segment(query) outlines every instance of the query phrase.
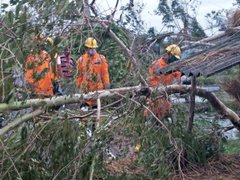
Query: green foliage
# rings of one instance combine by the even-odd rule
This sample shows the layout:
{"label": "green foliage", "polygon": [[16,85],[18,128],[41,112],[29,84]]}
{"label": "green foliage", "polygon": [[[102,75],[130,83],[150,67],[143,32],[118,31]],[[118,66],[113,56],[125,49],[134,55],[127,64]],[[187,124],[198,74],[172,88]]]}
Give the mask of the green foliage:
{"label": "green foliage", "polygon": [[[150,117],[146,120],[143,116],[143,107],[138,107],[128,99],[122,104],[122,108],[117,110],[117,114],[125,113],[125,115],[116,121],[112,121],[112,127],[100,131],[96,131],[93,138],[87,138],[85,131],[85,125],[74,120],[69,120],[67,112],[60,115],[61,119],[56,116],[52,117],[51,121],[41,122],[35,124],[29,123],[22,127],[15,133],[4,143],[11,155],[12,159],[21,158],[14,162],[17,169],[21,173],[21,177],[25,179],[53,179],[55,176],[59,179],[71,179],[75,173],[77,178],[84,179],[89,179],[90,175],[94,178],[103,178],[112,179],[113,175],[106,167],[106,159],[104,149],[111,144],[121,143],[123,153],[119,158],[131,159],[128,151],[137,144],[141,144],[141,148],[136,160],[129,164],[132,173],[123,172],[119,173],[114,176],[118,179],[126,178],[131,179],[136,179],[139,175],[135,174],[135,168],[143,167],[141,174],[142,179],[150,178],[154,179],[158,178],[162,179],[167,178],[178,171],[179,155],[182,168],[194,165],[204,165],[209,158],[218,157],[223,150],[222,141],[220,134],[205,130],[210,128],[214,129],[215,125],[211,123],[205,125],[201,124],[195,124],[193,133],[189,133],[186,129],[186,118],[184,111],[185,106],[181,109],[176,106],[173,108],[171,120],[167,118],[161,120],[169,130],[168,132],[156,119]],[[10,159],[1,157],[4,167],[3,171],[7,172],[5,179],[13,179],[18,177],[12,166]],[[104,118],[102,120],[103,126],[110,121]],[[113,140],[119,137],[123,138],[120,143]],[[5,153],[0,153],[3,157]],[[139,98],[134,100],[140,101]],[[90,121],[90,117],[86,120]],[[25,152],[20,156],[21,152]],[[10,171],[7,171],[10,166]]]}
{"label": "green foliage", "polygon": [[186,18],[183,16],[185,12],[184,7],[183,5],[185,4],[178,2],[180,1],[174,0],[173,0],[171,6],[171,8],[175,17],[182,19]]}
{"label": "green foliage", "polygon": [[225,142],[227,143],[224,143],[224,153],[229,154],[227,155],[239,154],[240,152],[240,141],[239,139],[237,140],[230,140]]}
{"label": "green foliage", "polygon": [[173,22],[173,18],[170,7],[168,4],[167,0],[161,0],[160,2],[159,0],[158,11],[156,13],[163,16],[162,20],[164,24],[168,24],[169,22]]}
{"label": "green foliage", "polygon": [[[89,155],[83,156],[82,157],[80,149],[84,147],[86,142],[84,139],[79,140],[80,133],[84,130],[75,122],[71,122],[67,119],[62,122],[56,119],[46,125],[39,124],[33,129],[23,127],[21,131],[21,138],[20,142],[18,137],[14,137],[7,142],[14,144],[7,144],[9,152],[17,150],[24,150],[30,146],[27,152],[21,157],[19,161],[15,162],[15,165],[20,172],[23,179],[48,179],[57,175],[58,178],[63,177],[71,177],[76,169],[74,163],[72,164],[71,162],[85,161],[88,162]],[[15,171],[7,174],[7,177],[11,179],[18,176]],[[11,164],[7,158],[4,162],[4,169],[7,170]],[[86,164],[79,168],[81,173],[86,171]],[[36,135],[38,136],[38,140],[32,142],[32,140]],[[13,154],[13,156],[18,156],[18,154]],[[39,132],[42,134],[38,135]],[[80,157],[76,159],[76,157]]]}
{"label": "green foliage", "polygon": [[[119,87],[123,85],[124,86],[122,81],[125,79],[129,72],[129,65],[130,67],[129,61],[126,57],[122,52],[117,43],[112,40],[107,33],[108,32],[102,32],[102,38],[100,42],[101,42],[101,46],[99,50],[99,52],[104,54],[108,60],[110,77],[112,87]],[[126,33],[123,29],[113,24],[112,26],[112,30],[118,37],[121,41],[125,43],[126,46],[128,46],[127,41],[128,41],[128,37]]]}
{"label": "green foliage", "polygon": [[240,6],[240,0],[236,0],[235,6],[236,5]]}
{"label": "green foliage", "polygon": [[[135,96],[132,94],[112,112],[110,108],[107,113],[111,113],[109,120],[114,115],[124,113],[123,117],[116,121],[112,129],[96,132],[93,138],[87,138],[84,127],[79,123],[79,119],[73,120],[69,118],[67,112],[58,117],[57,113],[49,115],[51,120],[45,122],[44,115],[38,123],[31,123],[25,124],[4,140],[4,144],[14,163],[14,168],[8,155],[1,148],[2,170],[1,175],[5,174],[4,179],[18,179],[20,174],[22,179],[65,179],[73,179],[74,174],[76,179],[104,179],[139,179],[139,175],[123,173],[115,177],[105,168],[104,148],[117,136],[121,134],[129,144],[126,149],[140,143],[141,149],[137,161],[133,162],[133,167],[145,167],[140,178],[144,179],[167,178],[177,169],[179,150],[183,150],[181,156],[181,165],[198,164],[202,165],[211,157],[218,155],[221,151],[221,140],[216,135],[199,133],[197,129],[190,135],[186,130],[186,118],[183,111],[175,108],[171,122],[166,119],[162,120],[171,132],[171,138],[167,131],[153,118],[146,122],[143,116],[143,107],[135,106],[137,105],[128,99]],[[107,30],[102,29],[100,25],[90,22],[81,24],[84,18],[79,10],[82,8],[82,1],[67,1],[35,0],[27,1],[11,0],[11,4],[16,6],[15,10],[8,11],[1,16],[2,21],[0,41],[1,49],[0,57],[1,61],[1,82],[0,89],[1,101],[7,102],[17,99],[14,95],[16,91],[11,74],[17,70],[21,70],[25,60],[30,51],[37,52],[43,47],[33,39],[37,35],[52,36],[55,44],[51,48],[51,54],[52,60],[56,52],[61,55],[66,46],[70,46],[74,61],[78,59],[79,55],[84,53],[83,45],[86,38],[91,36],[97,39],[99,45],[98,52],[106,56],[109,66],[111,86],[116,87],[139,84],[135,70],[130,61],[119,46],[109,35]],[[143,6],[139,4],[135,9],[130,2],[126,7],[122,7],[125,18],[116,23],[112,23],[109,27],[125,45],[130,48],[133,34],[139,34],[143,28],[140,14]],[[142,67],[141,72],[145,77],[151,61],[156,58],[151,50],[145,52],[142,45],[151,38],[147,45],[158,36],[152,28],[148,33],[137,37],[132,51]],[[182,3],[174,0],[170,4],[165,0],[159,2],[159,14],[163,15],[163,22],[169,26],[173,26],[174,18],[184,21],[188,17]],[[204,33],[195,19],[193,19],[190,30],[193,37],[203,37]],[[40,79],[47,70],[46,68],[41,74],[36,74],[36,78]],[[132,25],[131,33],[125,28]],[[156,43],[163,43],[160,37]],[[79,114],[77,110],[73,113]],[[8,7],[3,4],[3,8]],[[170,140],[175,140],[173,144]],[[127,155],[127,151],[122,156]]]}
{"label": "green foliage", "polygon": [[227,17],[226,15],[227,11],[223,9],[222,10],[216,11],[211,11],[211,12],[206,14],[206,16],[205,16],[208,22],[209,26],[209,27],[212,31],[214,28],[217,28],[221,30],[225,30],[226,26],[227,26],[226,21],[227,23]]}
{"label": "green foliage", "polygon": [[119,20],[117,21],[118,25],[128,29],[129,30],[134,34],[144,33],[143,32],[143,22],[140,15],[143,9],[144,5],[145,4],[135,3],[134,4],[130,2],[131,3],[127,3],[124,7],[123,5],[120,9],[122,12],[122,13]]}
{"label": "green foliage", "polygon": [[[196,13],[196,9],[198,5],[198,1],[194,1],[190,2],[174,0],[169,1],[165,0],[160,0],[158,6],[156,13],[162,16],[162,22],[170,29],[168,30],[178,31],[182,31],[182,29],[175,29],[173,28],[180,26],[176,24],[182,24],[183,28],[183,30],[186,34],[187,31],[189,35],[194,38],[202,38],[206,36],[205,32],[197,21],[195,17],[191,16],[189,12],[191,11],[195,14]],[[180,21],[180,23],[176,22],[176,19]]]}
{"label": "green foliage", "polygon": [[206,35],[203,29],[198,22],[195,17],[193,18],[192,18],[190,30],[191,36],[197,40],[197,39],[201,39],[205,37],[206,37]]}
{"label": "green foliage", "polygon": [[17,5],[15,4],[19,3],[19,0],[10,0],[10,4],[13,5]]}
{"label": "green foliage", "polygon": [[211,76],[207,77],[202,76],[198,78],[198,85],[201,86],[205,86],[215,84],[220,84],[220,82],[224,82],[224,81],[236,79],[238,75],[239,68],[236,66],[231,68],[216,74]]}
{"label": "green foliage", "polygon": [[9,5],[6,3],[2,3],[1,5],[1,9],[6,9]]}
{"label": "green foliage", "polygon": [[150,123],[146,128],[146,123],[142,127],[141,141],[142,147],[142,152],[140,155],[139,160],[140,164],[144,164],[149,176],[154,179],[155,178],[159,178],[163,179],[169,177],[171,172],[178,169],[178,164],[179,152],[182,152],[180,161],[182,168],[190,166],[193,164],[204,165],[209,158],[216,157],[223,151],[222,141],[221,137],[217,134],[207,134],[209,133],[200,134],[198,133],[204,129],[197,129],[193,133],[189,133],[186,129],[185,122],[186,117],[182,115],[182,110],[180,110],[179,113],[175,114],[170,122],[166,119],[162,121],[168,128],[171,132],[172,137],[175,143],[174,145],[169,139],[169,134],[160,123],[154,123]]}

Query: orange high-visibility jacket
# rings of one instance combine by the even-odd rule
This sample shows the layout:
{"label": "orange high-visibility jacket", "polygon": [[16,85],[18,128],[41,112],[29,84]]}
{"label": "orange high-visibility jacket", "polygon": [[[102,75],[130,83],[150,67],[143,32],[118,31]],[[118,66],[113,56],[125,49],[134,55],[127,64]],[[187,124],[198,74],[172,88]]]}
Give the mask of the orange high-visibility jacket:
{"label": "orange high-visibility jacket", "polygon": [[109,78],[108,66],[106,58],[102,55],[101,55],[97,53],[93,56],[89,56],[88,54],[81,55],[77,62],[77,71],[78,71],[75,82],[76,82],[77,87],[78,87],[85,92],[100,90],[104,89],[104,86],[109,86],[110,81]]}
{"label": "orange high-visibility jacket", "polygon": [[172,84],[174,80],[180,80],[181,76],[181,72],[177,71],[166,75],[160,75],[158,70],[168,65],[164,60],[165,59],[161,58],[153,62],[149,70],[149,75],[148,80],[149,84],[151,87],[155,87],[159,85],[160,84],[165,85]]}
{"label": "orange high-visibility jacket", "polygon": [[[168,65],[164,60],[165,59],[161,58],[153,62],[149,70],[149,75],[148,80],[149,84],[151,87],[155,87],[161,84],[164,85],[172,84],[175,79],[178,80],[180,80],[181,76],[181,72],[174,72],[167,75],[160,75],[158,70]],[[168,113],[172,106],[170,102],[167,98],[163,97],[164,98],[158,98],[157,100],[153,101],[150,99],[148,99],[149,105],[150,103],[149,108],[158,118],[162,119]],[[146,108],[144,111],[144,115],[146,118],[149,114],[149,113]]]}
{"label": "orange high-visibility jacket", "polygon": [[53,89],[52,80],[56,80],[57,79],[53,72],[51,65],[51,58],[49,54],[45,51],[44,50],[40,52],[40,56],[39,54],[33,54],[28,56],[25,65],[25,76],[27,83],[29,83],[33,88],[32,87],[33,92],[37,93],[37,94],[53,96]]}

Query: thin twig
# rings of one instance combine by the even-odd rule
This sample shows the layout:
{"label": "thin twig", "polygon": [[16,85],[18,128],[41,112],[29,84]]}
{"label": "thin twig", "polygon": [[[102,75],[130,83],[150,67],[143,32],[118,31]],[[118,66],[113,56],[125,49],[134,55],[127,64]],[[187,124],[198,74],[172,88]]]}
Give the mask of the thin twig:
{"label": "thin twig", "polygon": [[16,172],[20,179],[22,179],[22,178],[20,174],[15,165],[15,164],[12,159],[10,155],[6,149],[0,137],[0,141],[2,146],[4,150],[8,156],[9,160],[11,161],[12,165],[14,168]]}
{"label": "thin twig", "polygon": [[[138,102],[131,98],[130,97],[130,101],[131,101],[140,106],[143,106],[145,110],[146,109],[149,113],[150,112],[153,117],[157,120],[168,133],[169,137],[168,135],[170,143],[173,144],[171,132],[166,126],[153,112],[146,106]],[[119,96],[123,97],[127,98],[121,94],[118,94]]]}
{"label": "thin twig", "polygon": [[90,176],[89,180],[93,180],[94,169],[95,165],[96,157],[96,153],[93,158],[90,170]]}
{"label": "thin twig", "polygon": [[[33,142],[36,140],[41,133],[47,126],[51,121],[50,121],[46,124],[44,124],[46,125],[42,127],[42,128],[36,135],[29,144],[19,156],[15,159],[14,163],[18,161],[19,161],[20,158],[27,152],[30,147],[32,147]],[[13,166],[12,164],[5,172],[1,178],[4,178],[9,171]]]}

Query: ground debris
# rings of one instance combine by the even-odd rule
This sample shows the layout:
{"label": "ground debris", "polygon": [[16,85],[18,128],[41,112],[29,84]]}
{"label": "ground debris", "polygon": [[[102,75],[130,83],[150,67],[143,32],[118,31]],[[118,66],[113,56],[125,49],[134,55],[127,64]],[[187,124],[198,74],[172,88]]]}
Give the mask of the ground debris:
{"label": "ground debris", "polygon": [[[239,180],[240,178],[239,176],[240,172],[240,155],[226,155],[222,156],[218,159],[210,159],[206,166],[202,167],[194,167],[185,171],[184,174],[184,179],[187,180]],[[179,175],[175,175],[172,179],[176,180],[181,179]]]}
{"label": "ground debris", "polygon": [[135,160],[136,162],[137,158],[137,154],[134,154],[130,157],[129,157],[122,159],[117,160],[109,162],[105,164],[106,169],[112,174],[117,175],[125,174],[132,175],[141,175],[145,174],[143,165],[142,167],[136,166]]}
{"label": "ground debris", "polygon": [[116,154],[117,159],[111,160],[109,158],[105,158],[104,164],[107,171],[111,174],[115,175],[115,176],[123,174],[132,175],[142,175],[147,173],[145,172],[144,171],[144,167],[142,166],[137,165],[138,153],[134,153],[135,145],[132,141],[132,139],[128,137],[123,135],[123,134],[118,132],[117,134],[115,131],[115,135],[114,135],[112,140],[109,144],[109,149],[115,156]]}

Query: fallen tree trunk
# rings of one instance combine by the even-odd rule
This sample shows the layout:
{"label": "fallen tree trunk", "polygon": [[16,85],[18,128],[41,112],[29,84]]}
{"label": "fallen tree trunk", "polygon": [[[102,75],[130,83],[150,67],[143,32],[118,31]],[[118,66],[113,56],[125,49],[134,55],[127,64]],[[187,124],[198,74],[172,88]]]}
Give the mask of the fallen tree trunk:
{"label": "fallen tree trunk", "polygon": [[115,96],[115,93],[125,93],[135,91],[139,91],[145,87],[137,86],[132,86],[134,87],[117,88],[115,89],[103,90],[95,92],[91,92],[87,94],[78,94],[59,96],[54,96],[50,98],[38,99],[32,99],[24,101],[19,101],[8,104],[6,103],[1,103],[0,106],[0,112],[2,112],[12,110],[18,110],[27,108],[32,107],[41,107],[39,106],[50,107],[59,106],[65,104],[81,103],[82,102],[88,100],[95,100],[98,98],[109,98]]}
{"label": "fallen tree trunk", "polygon": [[[181,93],[189,93],[191,90],[191,86],[185,85],[170,85],[168,86],[163,86],[156,88],[158,89],[153,89],[146,87],[137,86],[120,88],[99,91],[97,92],[93,92],[86,94],[77,94],[66,96],[59,96],[50,98],[40,99],[32,99],[24,101],[11,103],[12,104],[6,104],[4,103],[0,104],[0,112],[12,110],[17,110],[32,107],[39,107],[44,106],[44,108],[57,106],[65,104],[80,103],[87,100],[95,100],[103,98],[110,98],[115,96],[119,93],[123,95],[130,92],[134,92],[137,94],[143,94],[147,92],[146,90],[152,91],[156,91],[159,93],[166,93],[170,94]],[[204,89],[196,87],[196,95],[207,99],[215,110],[220,114],[223,115],[230,120],[235,127],[240,131],[240,119],[238,115],[232,110],[224,105],[213,93],[209,92]],[[21,123],[23,122],[25,121],[21,121]],[[25,119],[28,120],[29,118]]]}

